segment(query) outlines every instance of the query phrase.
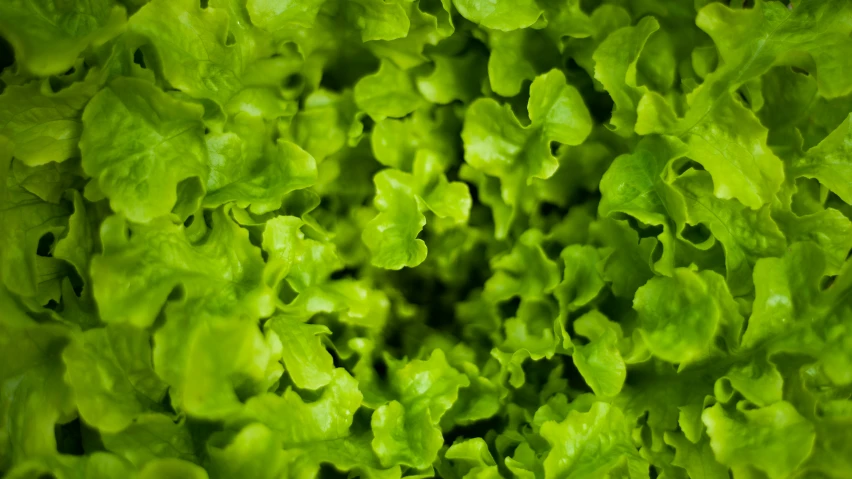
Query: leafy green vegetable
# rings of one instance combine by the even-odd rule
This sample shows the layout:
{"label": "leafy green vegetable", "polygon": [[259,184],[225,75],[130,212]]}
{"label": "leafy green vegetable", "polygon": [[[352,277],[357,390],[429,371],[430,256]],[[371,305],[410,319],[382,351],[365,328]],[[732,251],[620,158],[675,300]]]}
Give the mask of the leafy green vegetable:
{"label": "leafy green vegetable", "polygon": [[852,469],[852,68],[852,4],[844,0],[89,0],[3,0],[0,14],[0,476],[12,478],[81,478],[306,479],[318,477],[485,479],[629,478],[634,479],[848,478]]}

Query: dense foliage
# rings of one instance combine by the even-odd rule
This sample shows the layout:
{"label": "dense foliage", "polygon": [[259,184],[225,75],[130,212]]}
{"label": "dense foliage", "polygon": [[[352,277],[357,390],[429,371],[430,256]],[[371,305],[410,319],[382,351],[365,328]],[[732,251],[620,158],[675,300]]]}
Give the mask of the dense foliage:
{"label": "dense foliage", "polygon": [[0,75],[0,468],[9,478],[308,478],[320,476],[562,479],[617,478],[852,478],[852,119],[852,2],[845,0],[744,1],[664,0],[1,0],[0,31],[11,59]]}

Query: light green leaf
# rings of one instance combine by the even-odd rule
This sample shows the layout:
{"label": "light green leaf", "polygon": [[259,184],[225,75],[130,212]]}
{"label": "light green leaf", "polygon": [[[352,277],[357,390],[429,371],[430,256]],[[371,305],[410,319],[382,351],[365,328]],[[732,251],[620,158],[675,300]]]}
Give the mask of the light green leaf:
{"label": "light green leaf", "polygon": [[48,81],[8,86],[0,97],[0,133],[11,139],[13,156],[28,165],[39,165],[51,162],[60,162],[79,156],[78,144],[83,127],[81,116],[86,104],[99,89],[95,81],[78,82],[55,93],[51,89]]}
{"label": "light green leaf", "polygon": [[358,389],[358,383],[343,368],[338,368],[333,371],[331,380],[322,391],[318,399],[307,403],[290,387],[280,396],[274,393],[266,393],[253,397],[247,401],[242,411],[233,418],[236,422],[260,422],[270,428],[285,447],[308,447],[313,444],[347,437],[355,413],[361,403],[362,395]]}
{"label": "light green leaf", "polygon": [[145,414],[137,417],[127,428],[117,432],[101,432],[100,436],[106,449],[128,460],[135,466],[139,467],[158,458],[176,458],[188,461],[196,461],[194,445],[189,429],[185,421],[176,422],[171,418],[163,414]]}
{"label": "light green leaf", "polygon": [[311,389],[317,389],[326,385],[331,380],[334,369],[333,361],[331,356],[323,345],[321,335],[332,334],[326,326],[313,324],[305,324],[300,321],[282,317],[272,317],[263,328],[273,331],[278,337],[281,342],[281,352],[284,365],[295,385],[300,388]]}
{"label": "light green leaf", "polygon": [[149,327],[174,289],[179,287],[186,300],[203,300],[198,306],[203,310],[222,315],[237,311],[252,317],[259,317],[270,312],[272,303],[271,292],[261,284],[264,265],[259,250],[249,242],[247,231],[240,228],[220,209],[213,214],[213,227],[203,242],[195,244],[189,238],[184,227],[173,224],[163,217],[148,224],[129,227],[133,235],[128,237],[128,224],[116,215],[105,220],[101,228],[101,238],[103,253],[93,258],[91,269],[95,296],[103,319],[108,323],[130,323],[139,327]]}
{"label": "light green leaf", "polygon": [[573,324],[576,333],[589,339],[589,343],[582,345],[575,344],[572,355],[574,364],[594,393],[601,397],[615,397],[621,390],[627,375],[625,363],[618,348],[618,343],[623,335],[619,325],[610,321],[602,314],[594,310],[575,320]]}
{"label": "light green leaf", "polygon": [[850,139],[852,134],[852,123],[848,117],[839,126],[818,145],[807,151],[806,155],[793,161],[789,172],[794,178],[801,177],[814,178],[834,192],[846,203],[852,204],[852,161],[850,157],[852,150]]}
{"label": "light green leaf", "polygon": [[145,412],[160,410],[159,404],[166,392],[167,386],[155,374],[150,360],[151,356],[150,336],[144,331],[131,326],[118,324],[103,328],[95,328],[81,334],[63,351],[63,359],[67,368],[66,379],[73,390],[81,417],[89,424],[106,433],[115,433],[127,427]]}
{"label": "light green leaf", "polygon": [[752,289],[751,274],[753,265],[759,258],[777,256],[782,254],[786,245],[785,237],[771,217],[769,205],[753,210],[734,200],[720,199],[713,195],[713,181],[707,173],[693,170],[679,177],[674,184],[685,199],[687,211],[687,222],[693,225],[704,224],[724,248],[728,285],[734,295],[744,294]]}
{"label": "light green leaf", "polygon": [[209,99],[223,106],[238,91],[243,87],[242,76],[245,65],[251,60],[242,49],[248,43],[228,44],[229,14],[224,8],[202,8],[197,0],[152,0],[132,16],[128,24],[129,31],[146,39],[156,52],[164,77],[174,87],[195,98]]}
{"label": "light green leaf", "polygon": [[743,324],[737,308],[721,277],[712,271],[695,272],[685,268],[677,268],[671,278],[657,276],[637,290],[633,305],[638,313],[643,335],[651,352],[662,359],[675,363],[685,363],[703,356],[708,353],[714,337],[719,329],[726,323]]}
{"label": "light green leaf", "polygon": [[199,181],[207,176],[207,152],[203,142],[202,107],[171,97],[146,81],[120,77],[98,93],[88,104],[83,115],[84,128],[80,144],[83,167],[88,174],[96,178],[100,189],[110,200],[111,208],[137,222],[146,222],[169,213],[177,204],[179,184],[185,180],[198,183],[197,199],[204,193]]}
{"label": "light green leaf", "polygon": [[559,423],[552,421],[544,423],[541,428],[541,436],[552,446],[544,461],[544,479],[594,477],[605,475],[625,459],[638,456],[632,444],[624,416],[618,408],[605,403],[595,403],[588,412],[583,413],[575,411],[570,412],[565,420]]}
{"label": "light green leaf", "polygon": [[474,0],[453,0],[453,4],[462,16],[471,21],[487,28],[506,31],[529,27],[535,23],[544,12],[535,0],[497,0],[486,2],[482,2]]}
{"label": "light green leaf", "polygon": [[371,422],[374,436],[372,446],[383,465],[406,464],[419,469],[428,467],[436,458],[443,441],[441,431],[437,426],[441,418],[452,406],[458,397],[458,390],[469,385],[468,378],[454,369],[448,364],[442,350],[434,350],[428,361],[414,360],[404,365],[392,364],[389,369],[389,382],[394,400],[378,408],[373,414]]}
{"label": "light green leaf", "polygon": [[718,461],[731,467],[752,466],[766,473],[770,479],[787,477],[806,459],[814,445],[815,433],[813,424],[799,414],[790,403],[782,401],[763,408],[744,411],[727,411],[719,404],[704,411],[702,418],[707,428],[711,446]]}
{"label": "light green leaf", "polygon": [[384,60],[376,73],[364,77],[355,85],[354,94],[356,105],[376,120],[381,120],[387,117],[402,117],[416,110],[425,103],[416,90],[412,80],[407,72],[400,69],[390,62]]}
{"label": "light green leaf", "polygon": [[535,79],[531,87],[528,107],[531,123],[525,127],[517,119],[509,105],[502,105],[491,99],[478,99],[467,109],[462,136],[464,143],[465,161],[474,168],[489,175],[498,177],[501,181],[503,201],[510,205],[516,204],[520,190],[534,178],[548,178],[558,169],[558,162],[550,152],[551,143],[556,142],[571,145],[582,143],[591,131],[591,117],[578,91],[566,83],[564,75],[556,69]]}
{"label": "light green leaf", "polygon": [[640,99],[647,88],[639,86],[637,82],[637,62],[648,38],[661,27],[655,17],[644,17],[635,27],[625,27],[610,34],[595,51],[593,58],[595,65],[595,79],[599,81],[611,96],[615,105],[610,121],[611,127],[618,135],[631,136],[636,122],[636,110]]}
{"label": "light green leaf", "polygon": [[110,0],[95,0],[79,3],[58,3],[53,0],[9,0],[0,4],[0,31],[13,47],[17,54],[17,61],[33,74],[43,76],[62,73],[73,66],[78,56],[91,44],[103,43],[121,31],[126,19],[125,9]]}
{"label": "light green leaf", "polygon": [[516,296],[526,299],[535,299],[542,298],[556,288],[560,280],[560,275],[558,265],[546,256],[541,246],[543,235],[539,230],[529,230],[524,233],[511,251],[495,257],[491,261],[491,267],[494,272],[492,276],[486,281],[483,296],[489,300],[497,302],[506,300]]}

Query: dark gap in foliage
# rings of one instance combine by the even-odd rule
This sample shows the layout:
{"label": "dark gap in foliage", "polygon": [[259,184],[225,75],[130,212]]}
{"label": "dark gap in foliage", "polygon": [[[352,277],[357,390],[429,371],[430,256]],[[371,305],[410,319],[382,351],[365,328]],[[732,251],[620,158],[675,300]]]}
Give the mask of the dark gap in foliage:
{"label": "dark gap in foliage", "polygon": [[166,301],[178,301],[182,300],[185,296],[185,291],[182,285],[176,285],[172,290],[168,296]]}
{"label": "dark gap in foliage", "polygon": [[85,452],[83,448],[81,425],[80,419],[77,418],[70,422],[62,425],[55,425],[54,432],[58,453],[78,456],[82,456]]}
{"label": "dark gap in foliage", "polygon": [[200,8],[205,9],[209,8],[208,7],[209,0],[200,0]]}
{"label": "dark gap in foliage", "polygon": [[330,280],[338,280],[346,278],[357,278],[358,271],[356,268],[348,267],[343,269],[335,271],[330,275]]}
{"label": "dark gap in foliage", "polygon": [[364,134],[372,132],[375,125],[375,121],[368,115],[364,115],[360,120],[363,126],[363,130]]}
{"label": "dark gap in foliage", "polygon": [[38,242],[37,251],[37,256],[48,257],[52,257],[52,251],[55,238],[54,233],[48,232],[41,237]]}
{"label": "dark gap in foliage", "polygon": [[794,73],[803,74],[801,75],[809,76],[810,74],[808,71],[798,67],[794,66],[792,66],[791,69]]}
{"label": "dark gap in foliage", "polygon": [[75,268],[68,268],[68,278],[74,292],[77,297],[81,296],[84,289],[84,281]]}
{"label": "dark gap in foliage", "polygon": [[512,97],[505,98],[505,103],[509,104],[515,116],[521,125],[528,126],[531,122],[528,110],[528,105],[532,81],[525,80],[522,84],[520,93]]}
{"label": "dark gap in foliage", "polygon": [[301,74],[297,73],[293,73],[284,78],[282,82],[282,87],[286,90],[293,90],[301,88],[304,86],[304,78]]}
{"label": "dark gap in foliage", "polygon": [[555,141],[551,141],[549,147],[550,145],[550,151],[552,156],[557,156],[561,143]]}
{"label": "dark gap in foliage", "polygon": [[0,36],[0,73],[6,68],[12,66],[15,62],[15,56],[14,51],[11,45],[4,37]]}
{"label": "dark gap in foliage", "polygon": [[204,135],[208,135],[210,133],[210,129],[207,127],[205,127],[204,130]]}
{"label": "dark gap in foliage", "polygon": [[331,355],[333,364],[335,368],[342,368],[346,369],[347,367],[344,360],[340,356],[335,348],[326,348],[330,355]]}
{"label": "dark gap in foliage", "polygon": [[712,233],[710,231],[702,222],[696,225],[691,225],[687,224],[684,228],[682,235],[685,239],[695,244],[699,244],[708,240],[712,237]]}
{"label": "dark gap in foliage", "polygon": [[378,378],[383,381],[387,379],[387,365],[382,358],[378,357],[373,359],[372,366],[376,373]]}
{"label": "dark gap in foliage", "polygon": [[[159,404],[163,412],[167,414],[175,414],[176,412],[173,407],[170,395],[170,391],[166,391],[164,395]],[[151,347],[153,348],[153,336],[152,341]]]}
{"label": "dark gap in foliage", "polygon": [[700,164],[688,158],[685,158],[674,162],[673,169],[678,176],[682,175],[691,169],[698,171],[704,171],[704,167]]}
{"label": "dark gap in foliage", "polygon": [[539,204],[539,208],[538,208],[540,216],[546,217],[552,215],[558,215],[556,216],[564,217],[568,212],[567,208],[562,207],[553,203],[544,201]]}
{"label": "dark gap in foliage", "polygon": [[594,121],[601,124],[607,123],[611,119],[614,102],[608,93],[603,91],[596,91],[593,80],[589,75],[573,58],[570,57],[565,60],[565,72],[568,83],[574,86],[580,91]]}
{"label": "dark gap in foliage", "polygon": [[227,46],[231,46],[236,44],[236,39],[233,33],[234,32],[229,31],[226,37],[225,45]]}
{"label": "dark gap in foliage", "polygon": [[62,90],[63,86],[58,78],[54,76],[52,76],[48,78],[48,83],[52,92],[57,93]]}
{"label": "dark gap in foliage", "polygon": [[519,297],[513,297],[508,300],[498,304],[499,315],[503,318],[510,318],[515,317],[519,308],[521,301]]}
{"label": "dark gap in foliage", "polygon": [[820,284],[820,289],[824,291],[831,287],[834,283],[836,280],[837,276],[833,276],[826,276],[821,279]]}
{"label": "dark gap in foliage", "polygon": [[346,479],[349,477],[347,473],[343,473],[339,471],[331,465],[326,463],[320,464],[320,469],[317,475],[317,479]]}
{"label": "dark gap in foliage", "polygon": [[52,299],[48,301],[48,303],[43,306],[47,309],[54,311],[58,311],[59,303]]}
{"label": "dark gap in foliage", "polygon": [[133,62],[138,65],[142,68],[145,69],[147,68],[143,53],[141,49],[142,48],[137,48],[134,53],[133,56]]}
{"label": "dark gap in foliage", "polygon": [[403,347],[403,327],[390,327],[390,325],[384,330],[383,342],[386,349],[394,351],[401,351]]}
{"label": "dark gap in foliage", "polygon": [[194,215],[190,215],[184,222],[184,227],[188,228],[189,227],[192,225],[195,218],[195,216]]}
{"label": "dark gap in foliage", "polygon": [[207,227],[207,229],[212,229],[213,225],[213,211],[211,210],[205,210],[203,213],[203,218]]}
{"label": "dark gap in foliage", "polygon": [[624,219],[632,229],[636,231],[640,239],[651,237],[655,238],[661,234],[664,230],[663,225],[648,225],[641,222],[632,216],[625,216]]}
{"label": "dark gap in foliage", "polygon": [[457,426],[449,431],[444,433],[444,444],[450,446],[458,440],[473,438],[484,438],[488,432],[493,430],[500,431],[504,430],[506,426],[505,420],[496,414],[495,416],[466,425]]}
{"label": "dark gap in foliage", "polygon": [[748,97],[742,89],[741,89],[737,91],[739,98],[743,103],[746,107],[751,108],[751,102],[750,102]]}
{"label": "dark gap in foliage", "polygon": [[657,470],[654,466],[649,466],[649,478],[652,479],[656,479],[659,475],[658,471]]}
{"label": "dark gap in foliage", "polygon": [[571,356],[563,355],[557,356],[562,359],[563,364],[562,377],[567,380],[569,388],[578,391],[583,392],[594,393],[588,385],[582,375],[576,367]]}

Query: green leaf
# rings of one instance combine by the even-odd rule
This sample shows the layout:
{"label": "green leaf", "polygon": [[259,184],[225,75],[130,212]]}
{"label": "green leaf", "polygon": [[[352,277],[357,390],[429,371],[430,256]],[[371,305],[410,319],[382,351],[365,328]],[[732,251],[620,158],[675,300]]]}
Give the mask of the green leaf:
{"label": "green leaf", "polygon": [[665,435],[666,443],[675,448],[675,457],[671,464],[684,468],[691,479],[726,479],[730,477],[727,468],[717,462],[713,454],[709,441],[703,439],[700,443],[695,444],[690,441],[682,434],[674,432],[670,433],[668,431]]}
{"label": "green leaf", "polygon": [[259,317],[270,312],[272,303],[271,293],[262,283],[264,264],[259,250],[249,242],[248,233],[234,224],[220,208],[213,213],[213,227],[202,243],[193,243],[188,236],[185,227],[176,225],[164,218],[153,221],[147,225],[135,225],[129,228],[133,235],[128,235],[128,225],[121,217],[113,216],[105,220],[101,228],[102,253],[93,258],[91,269],[95,297],[102,316],[107,323],[129,323],[143,328],[151,325],[171,293],[178,287],[186,300],[197,300],[199,309],[221,315],[237,311],[249,316]]}
{"label": "green leaf", "polygon": [[554,294],[559,303],[561,316],[566,317],[570,313],[590,303],[604,289],[605,284],[598,268],[600,257],[598,251],[593,247],[586,245],[570,245],[561,252],[560,256],[564,263],[565,267],[562,281],[555,287]]}
{"label": "green leaf", "polygon": [[[821,95],[829,97],[841,96],[851,91],[846,79],[849,67],[836,60],[852,51],[852,41],[848,37],[851,28],[846,21],[850,15],[849,5],[842,1],[823,1],[805,0],[795,4],[793,9],[775,2],[758,2],[753,9],[732,9],[724,5],[712,3],[698,12],[696,24],[714,40],[724,65],[706,79],[701,95],[717,95],[724,89],[729,92],[748,80],[764,73],[773,65],[783,60],[784,55],[792,51],[807,52],[812,62],[803,64],[817,79]],[[695,104],[707,105],[697,99]]]}
{"label": "green leaf", "polygon": [[550,152],[551,142],[573,145],[582,143],[591,131],[591,117],[576,88],[566,84],[564,75],[556,69],[535,79],[531,87],[528,107],[531,123],[525,127],[517,119],[509,105],[502,106],[492,99],[478,99],[467,109],[462,136],[464,143],[465,161],[474,168],[486,174],[500,178],[503,200],[511,205],[515,204],[521,188],[533,178],[549,178],[556,170],[559,164]]}
{"label": "green leaf", "polygon": [[407,72],[398,68],[391,62],[383,61],[376,73],[363,77],[355,86],[354,93],[355,103],[375,120],[381,120],[387,117],[399,118],[408,115],[423,105],[423,100],[416,90],[412,80]]}
{"label": "green leaf", "polygon": [[[481,438],[474,438],[455,443],[447,449],[444,455],[445,459],[450,461],[454,467],[453,472],[457,478],[477,479],[487,479],[491,478],[495,479],[501,477],[496,464],[491,454],[485,441]],[[447,477],[446,474],[441,477]]]}
{"label": "green leaf", "polygon": [[395,464],[406,464],[419,469],[428,467],[436,458],[443,441],[441,431],[437,426],[442,416],[450,409],[457,398],[459,389],[469,385],[468,378],[451,367],[441,350],[435,350],[427,361],[415,360],[404,365],[392,364],[389,373],[389,381],[392,394],[396,399],[376,409],[371,420],[374,437],[372,446],[382,464],[386,467]]}
{"label": "green leaf", "polygon": [[358,383],[343,368],[338,368],[333,371],[331,380],[321,392],[319,398],[310,402],[305,401],[290,387],[280,396],[274,393],[266,393],[250,398],[240,413],[233,418],[237,422],[261,422],[273,431],[281,444],[286,447],[309,447],[314,443],[319,443],[347,437],[356,411],[361,404],[362,396],[358,389]]}
{"label": "green leaf", "polygon": [[290,2],[284,3],[267,0],[249,0],[246,5],[248,13],[254,24],[263,29],[271,32],[296,27],[312,27],[316,17],[326,0],[312,0],[301,2]]}
{"label": "green leaf", "polygon": [[[18,464],[5,476],[14,479],[29,479],[47,476],[52,476],[61,479],[75,479],[79,478],[94,479],[107,479],[117,477],[136,477],[132,468],[127,462],[114,455],[98,451],[86,456],[79,456],[55,454],[38,456]],[[199,476],[179,476],[195,479]]]}
{"label": "green leaf", "polygon": [[250,477],[260,479],[276,479],[285,474],[291,458],[294,454],[292,450],[283,450],[278,439],[270,429],[261,423],[254,423],[246,426],[227,444],[220,445],[214,442],[208,446],[210,457],[209,473],[212,479],[224,479],[234,477]]}
{"label": "green leaf", "polygon": [[322,343],[321,335],[332,333],[326,326],[313,324],[306,324],[299,321],[283,317],[272,317],[263,328],[273,331],[278,337],[281,342],[282,361],[291,378],[296,386],[305,389],[317,389],[326,385],[331,380],[334,369],[333,359]]}
{"label": "green leaf", "polygon": [[770,209],[768,205],[756,210],[751,209],[734,200],[720,199],[713,195],[713,181],[707,173],[693,170],[679,177],[674,184],[685,199],[687,211],[687,222],[692,225],[703,224],[709,229],[715,239],[721,243],[725,252],[725,262],[728,286],[735,295],[746,293],[752,289],[751,278],[751,271],[754,264],[759,258],[777,256],[782,254],[786,245],[785,239],[777,225],[770,216]]}
{"label": "green leaf", "polygon": [[301,219],[291,216],[278,216],[266,222],[263,234],[263,250],[268,254],[266,275],[271,276],[273,285],[285,278],[291,287],[297,292],[301,292],[311,287],[325,282],[332,273],[343,267],[334,245],[306,237],[300,228],[305,224]]}
{"label": "green leaf", "polygon": [[718,330],[727,323],[743,324],[736,305],[721,276],[711,271],[695,272],[685,268],[677,268],[671,278],[657,276],[637,290],[633,305],[638,313],[643,335],[651,352],[662,359],[675,363],[685,363],[706,355]]}
{"label": "green leaf", "polygon": [[565,420],[561,422],[548,421],[541,426],[541,436],[550,444],[551,449],[544,460],[544,475],[545,479],[564,478],[597,477],[607,474],[625,459],[638,458],[629,436],[624,416],[618,408],[604,403],[595,403],[588,412],[583,413],[575,411],[570,412]]}
{"label": "green leaf", "polygon": [[511,251],[495,257],[491,262],[491,268],[495,273],[486,281],[483,296],[489,300],[497,302],[506,300],[516,296],[526,299],[535,299],[542,298],[556,288],[560,280],[560,275],[558,265],[546,256],[541,246],[543,235],[539,230],[529,230],[524,233]]}
{"label": "green leaf", "polygon": [[770,479],[787,477],[803,462],[810,453],[814,445],[815,433],[813,424],[799,414],[790,403],[782,401],[766,407],[753,410],[728,412],[719,404],[704,411],[702,418],[707,428],[711,446],[718,461],[731,467],[743,467],[752,466],[766,473]]}
{"label": "green leaf", "polygon": [[488,40],[491,51],[487,67],[491,89],[500,96],[510,97],[519,94],[524,81],[533,81],[536,76],[558,66],[560,55],[555,45],[541,31],[530,29],[520,29],[504,32],[498,30],[488,31]]}
{"label": "green leaf", "polygon": [[199,466],[183,460],[175,458],[164,458],[157,459],[146,464],[141,470],[139,474],[139,479],[153,479],[165,477],[177,477],[189,479],[208,479],[209,476],[205,470]]}
{"label": "green leaf", "polygon": [[453,0],[453,4],[462,16],[471,21],[487,28],[506,31],[529,27],[535,23],[544,12],[535,0],[497,0],[486,3],[478,2],[474,0]]}
{"label": "green leaf", "polygon": [[268,153],[253,158],[244,156],[237,151],[229,150],[235,155],[231,156],[221,155],[222,163],[212,154],[211,159],[215,169],[207,183],[208,194],[204,198],[204,206],[211,208],[233,202],[241,206],[251,205],[251,212],[261,214],[278,209],[288,193],[313,185],[317,179],[316,160],[309,154],[290,141],[278,140],[276,146],[268,148]]}
{"label": "green leaf", "polygon": [[660,28],[659,22],[651,16],[643,18],[635,27],[625,27],[610,34],[595,51],[593,58],[595,65],[595,79],[599,81],[611,96],[615,105],[610,123],[613,130],[623,136],[631,136],[636,122],[636,111],[639,101],[646,89],[638,85],[636,76],[639,57],[649,37]]}
{"label": "green leaf", "polygon": [[417,77],[415,81],[419,92],[427,101],[438,104],[447,104],[457,100],[467,103],[471,101],[481,92],[482,86],[479,79],[485,67],[485,62],[483,56],[477,52],[473,51],[457,56],[441,55],[431,55],[434,68],[428,75]]}
{"label": "green leaf", "polygon": [[55,93],[51,89],[48,81],[8,86],[0,97],[0,133],[11,139],[13,156],[28,165],[39,165],[51,162],[60,162],[79,156],[78,144],[83,127],[81,116],[85,106],[98,90],[98,84],[93,81],[78,82]]}
{"label": "green leaf", "polygon": [[120,31],[126,19],[125,9],[110,0],[95,0],[82,3],[58,4],[52,0],[11,0],[0,5],[0,31],[13,47],[17,55],[17,61],[28,71],[36,75],[44,76],[63,73],[74,65],[77,58],[89,45],[105,42]]}
{"label": "green leaf", "polygon": [[0,231],[0,273],[6,288],[15,293],[27,297],[35,297],[44,291],[43,280],[46,276],[44,263],[39,261],[37,254],[39,243],[42,237],[49,234],[58,237],[65,229],[70,209],[56,198],[56,203],[46,202],[27,189],[28,183],[44,184],[45,177],[41,175],[28,179],[22,184],[14,175],[11,160],[11,148],[5,148],[10,144],[0,135],[0,224],[4,225]]}
{"label": "green leaf", "polygon": [[[238,91],[243,87],[242,76],[245,65],[253,58],[245,56],[254,53],[241,51],[248,44],[242,41],[237,45],[231,45],[228,40],[229,26],[229,14],[225,9],[210,7],[202,9],[199,2],[192,0],[152,0],[133,15],[128,23],[129,31],[144,38],[155,51],[164,77],[171,85],[192,97],[212,100],[222,106]],[[232,30],[231,35],[237,35]]]}
{"label": "green leaf", "polygon": [[127,325],[112,325],[106,328],[96,328],[83,333],[64,350],[63,357],[67,370],[66,379],[73,390],[81,417],[89,424],[103,432],[110,433],[118,432],[137,420],[143,413],[160,410],[159,404],[166,392],[167,386],[155,374],[150,360],[151,356],[150,337],[146,332]]}
{"label": "green leaf", "polygon": [[39,324],[26,317],[3,288],[0,292],[0,304],[4,313],[0,318],[0,381],[4,394],[0,400],[0,422],[2,429],[0,436],[0,465],[19,462],[26,458],[55,454],[57,446],[54,430],[56,426],[70,421],[74,418],[75,406],[73,393],[63,380],[65,372],[61,357],[62,350],[69,341],[69,332],[67,328],[55,323]]}
{"label": "green leaf", "polygon": [[793,161],[789,172],[794,178],[799,177],[815,178],[837,195],[847,204],[852,203],[852,188],[848,185],[852,184],[852,161],[850,161],[850,136],[852,132],[850,119],[848,118],[841,124],[818,145],[811,149],[803,156]]}
{"label": "green leaf", "polygon": [[712,175],[715,195],[721,199],[736,199],[749,208],[756,209],[769,202],[779,190],[784,177],[783,164],[767,145],[767,130],[758,120],[753,113],[730,95],[726,95],[696,124],[685,131],[681,136],[689,146],[689,157],[704,167]]}
{"label": "green leaf", "polygon": [[116,432],[107,432],[101,431],[101,439],[106,449],[124,458],[139,467],[158,458],[175,458],[196,462],[194,443],[189,430],[185,421],[176,422],[167,415],[151,413],[138,416],[127,428]]}
{"label": "green leaf", "polygon": [[762,258],[756,264],[754,271],[756,290],[755,298],[747,329],[743,337],[743,345],[748,347],[787,333],[794,327],[793,320],[799,316],[799,312],[804,312],[816,301],[820,292],[819,283],[824,273],[825,260],[820,251],[811,243],[795,243],[782,258]]}
{"label": "green leaf", "polygon": [[627,375],[625,363],[618,348],[618,343],[623,334],[619,325],[610,321],[602,314],[595,310],[588,313],[573,321],[575,333],[587,337],[590,342],[582,345],[574,344],[573,362],[589,386],[596,395],[603,397],[615,397],[621,390]]}
{"label": "green leaf", "polygon": [[461,182],[448,182],[439,156],[428,150],[420,150],[416,156],[411,174],[394,169],[381,170],[374,178],[376,189],[375,204],[380,213],[368,223],[362,233],[362,239],[371,252],[373,265],[388,269],[398,269],[417,266],[425,259],[427,251],[425,242],[417,237],[426,223],[424,213],[427,209],[440,218],[448,218],[457,223],[463,223],[467,221],[472,202],[467,185]]}
{"label": "green leaf", "polygon": [[[98,93],[88,104],[83,115],[83,132],[80,142],[83,167],[88,174],[96,178],[100,189],[110,200],[111,208],[137,222],[146,222],[169,213],[177,204],[179,184],[185,180],[195,183],[208,175],[207,154],[203,141],[202,109],[197,105],[185,102],[163,92],[149,82],[128,78],[118,78]],[[196,199],[204,193],[199,183]]]}

